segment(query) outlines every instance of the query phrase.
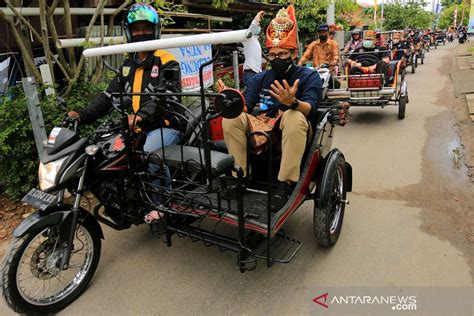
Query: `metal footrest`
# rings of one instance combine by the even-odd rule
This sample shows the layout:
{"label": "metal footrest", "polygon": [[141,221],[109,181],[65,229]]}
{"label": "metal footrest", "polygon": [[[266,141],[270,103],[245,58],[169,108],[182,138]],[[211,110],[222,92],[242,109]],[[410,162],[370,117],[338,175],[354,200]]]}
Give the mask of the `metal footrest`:
{"label": "metal footrest", "polygon": [[[261,243],[259,247],[255,250],[254,257],[261,259],[266,259],[269,264],[270,265],[274,263],[289,263],[295,256],[302,246],[302,242],[290,237],[286,236],[281,229],[270,241],[270,247],[268,248],[265,243]],[[268,253],[268,249],[270,250],[270,253]]]}

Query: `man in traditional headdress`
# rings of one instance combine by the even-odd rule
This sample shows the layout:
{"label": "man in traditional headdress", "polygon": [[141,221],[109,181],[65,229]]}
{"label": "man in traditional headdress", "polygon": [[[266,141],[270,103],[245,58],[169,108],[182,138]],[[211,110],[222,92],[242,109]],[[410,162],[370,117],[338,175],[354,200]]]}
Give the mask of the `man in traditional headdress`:
{"label": "man in traditional headdress", "polygon": [[[281,9],[268,27],[266,33],[267,37],[266,42],[268,53],[267,57],[271,65],[271,70],[265,71],[254,76],[245,92],[245,97],[247,112],[234,119],[223,119],[224,138],[230,154],[234,156],[236,164],[244,170],[247,177],[247,136],[249,132],[260,131],[281,133],[281,149],[282,153],[278,179],[280,183],[272,198],[272,208],[278,210],[284,206],[300,176],[300,165],[306,147],[309,124],[316,114],[322,85],[320,78],[317,72],[298,66],[294,63],[297,53],[297,28],[293,5],[285,9]],[[266,138],[258,136],[251,139],[253,150],[257,152],[263,150]],[[221,89],[224,83],[219,82]]]}

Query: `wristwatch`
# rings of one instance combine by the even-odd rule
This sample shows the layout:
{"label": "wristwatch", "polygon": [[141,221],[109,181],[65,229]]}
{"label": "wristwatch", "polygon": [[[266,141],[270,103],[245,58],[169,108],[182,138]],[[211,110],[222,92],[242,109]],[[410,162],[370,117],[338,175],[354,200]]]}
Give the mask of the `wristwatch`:
{"label": "wristwatch", "polygon": [[299,102],[296,98],[291,104],[289,107],[289,109],[294,110],[296,110],[297,109],[299,105]]}

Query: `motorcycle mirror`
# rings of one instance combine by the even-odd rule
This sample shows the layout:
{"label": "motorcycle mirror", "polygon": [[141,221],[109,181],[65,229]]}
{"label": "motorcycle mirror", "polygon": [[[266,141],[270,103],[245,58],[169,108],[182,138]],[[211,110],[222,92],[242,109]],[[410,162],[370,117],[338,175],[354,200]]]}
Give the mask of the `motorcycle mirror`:
{"label": "motorcycle mirror", "polygon": [[221,96],[218,96],[215,101],[215,107],[217,112],[221,114],[221,116],[228,119],[232,119],[237,117],[244,111],[245,107],[245,100],[241,92],[235,89],[226,88],[220,92]]}

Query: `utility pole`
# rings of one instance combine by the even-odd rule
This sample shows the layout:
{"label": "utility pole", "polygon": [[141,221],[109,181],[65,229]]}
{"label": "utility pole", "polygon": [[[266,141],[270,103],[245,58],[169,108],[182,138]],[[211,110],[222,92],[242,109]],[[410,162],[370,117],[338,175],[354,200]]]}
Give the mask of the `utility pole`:
{"label": "utility pole", "polygon": [[335,5],[334,0],[331,0],[327,8],[327,17],[326,21],[328,25],[329,25],[335,24]]}

